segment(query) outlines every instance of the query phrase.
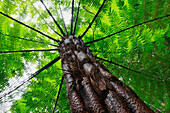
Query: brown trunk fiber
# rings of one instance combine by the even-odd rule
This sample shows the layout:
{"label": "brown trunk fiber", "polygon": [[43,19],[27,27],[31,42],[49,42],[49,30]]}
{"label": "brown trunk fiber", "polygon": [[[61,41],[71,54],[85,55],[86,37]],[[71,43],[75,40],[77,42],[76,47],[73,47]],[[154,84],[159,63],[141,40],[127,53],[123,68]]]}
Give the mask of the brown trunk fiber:
{"label": "brown trunk fiber", "polygon": [[67,90],[67,92],[70,104],[70,111],[73,113],[128,113],[154,113],[137,95],[137,94],[132,91],[132,89],[119,80],[106,69],[106,67],[95,59],[90,50],[84,43],[82,40],[72,36],[68,36],[70,37],[64,38],[59,46],[59,50],[61,57],[62,63],[63,75],[65,78]]}

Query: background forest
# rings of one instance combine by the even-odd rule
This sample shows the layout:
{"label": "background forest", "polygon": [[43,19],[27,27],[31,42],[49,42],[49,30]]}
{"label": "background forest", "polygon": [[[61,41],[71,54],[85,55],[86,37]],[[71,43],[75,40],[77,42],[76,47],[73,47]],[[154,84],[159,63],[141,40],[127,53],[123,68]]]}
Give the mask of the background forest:
{"label": "background forest", "polygon": [[[98,16],[89,30],[83,38],[84,42],[96,41],[87,44],[93,52],[93,55],[103,59],[98,59],[117,77],[133,89],[146,104],[157,113],[165,113],[169,112],[170,102],[169,98],[170,84],[169,56],[170,38],[170,29],[169,25],[170,21],[170,15],[169,0],[107,0]],[[62,76],[61,61],[60,60],[28,81],[27,81],[30,76],[60,55],[57,50],[57,43],[38,33],[10,19],[2,14],[6,14],[60,41],[60,37],[51,29],[53,29],[59,32],[59,30],[42,4],[40,0],[0,0],[0,81],[0,113],[10,111],[15,113],[36,112],[52,112],[55,104]],[[80,11],[75,34],[78,36],[82,34],[88,26],[97,12],[103,0],[81,0],[80,5]],[[71,6],[71,0],[44,0],[44,2],[63,30],[64,28],[63,24],[62,13],[67,28],[68,34],[70,34]],[[65,82],[63,84],[58,102],[56,112],[60,112],[65,113],[69,112],[69,103],[66,95]],[[79,0],[75,0],[74,19],[75,20]],[[16,90],[7,95],[6,94],[19,85],[23,83],[24,80],[26,83]],[[103,37],[109,36],[106,38]]]}

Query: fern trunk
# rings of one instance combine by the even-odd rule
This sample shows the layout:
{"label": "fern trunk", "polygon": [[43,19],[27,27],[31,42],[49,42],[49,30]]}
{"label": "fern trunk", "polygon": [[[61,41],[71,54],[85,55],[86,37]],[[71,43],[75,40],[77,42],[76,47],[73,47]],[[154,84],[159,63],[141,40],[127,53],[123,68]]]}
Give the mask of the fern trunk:
{"label": "fern trunk", "polygon": [[67,91],[68,96],[70,105],[70,111],[73,113],[90,113],[88,112],[97,113],[112,113],[116,112],[121,113],[153,113],[153,112],[137,95],[134,91],[109,72],[109,71],[104,65],[97,61],[90,50],[84,43],[81,39],[71,36],[70,36],[63,39],[62,40],[59,46],[59,50],[62,62],[63,75],[65,79],[66,83]]}

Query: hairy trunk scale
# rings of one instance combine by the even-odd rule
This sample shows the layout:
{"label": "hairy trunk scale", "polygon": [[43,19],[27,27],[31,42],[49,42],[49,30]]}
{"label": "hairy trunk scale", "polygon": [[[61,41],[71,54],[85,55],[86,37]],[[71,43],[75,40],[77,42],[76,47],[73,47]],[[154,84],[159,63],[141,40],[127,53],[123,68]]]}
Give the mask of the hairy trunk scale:
{"label": "hairy trunk scale", "polygon": [[59,49],[60,55],[62,62],[63,75],[65,79],[66,83],[67,92],[69,100],[70,106],[70,112],[75,113],[115,113],[113,112],[122,113],[153,113],[153,111],[138,97],[136,93],[132,91],[132,89],[119,80],[113,75],[112,75],[106,67],[95,59],[95,58],[92,54],[91,50],[86,46],[82,40],[74,36],[70,36],[62,39],[61,44],[60,42]]}

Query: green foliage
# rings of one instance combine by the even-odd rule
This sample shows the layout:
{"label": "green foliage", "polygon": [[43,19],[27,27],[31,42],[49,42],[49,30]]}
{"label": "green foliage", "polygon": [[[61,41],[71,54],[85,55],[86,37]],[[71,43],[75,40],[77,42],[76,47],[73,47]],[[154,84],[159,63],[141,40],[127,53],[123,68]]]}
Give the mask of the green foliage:
{"label": "green foliage", "polygon": [[[134,90],[144,102],[156,112],[166,113],[169,112],[170,101],[169,100],[169,83],[170,79],[169,74],[169,45],[170,41],[169,39],[170,35],[169,16],[161,19],[146,23],[112,36],[104,40],[90,44],[90,49],[93,50],[93,54],[99,57],[107,59],[145,74],[139,74],[107,62],[103,62],[110,71]],[[104,37],[111,34],[149,20],[167,15],[169,15],[170,9],[168,0],[108,0],[105,4],[92,26],[83,38],[84,41],[87,42]],[[12,93],[9,97],[5,97],[4,100],[0,100],[0,104],[2,104],[9,99],[12,103],[10,110],[15,113],[34,112],[52,112],[56,99],[62,75],[61,66],[61,61],[58,62],[32,79],[29,84],[25,85],[26,89],[22,91],[21,87],[18,93],[22,93],[21,99],[15,99],[13,95],[16,95],[17,92]],[[43,18],[57,31],[60,33],[59,30],[43,7],[40,1],[34,0],[23,0],[0,0],[0,11],[13,17],[47,34],[56,39],[60,39],[47,25],[43,20]],[[6,87],[11,87],[9,82],[12,78],[24,76],[24,72],[28,70],[26,67],[26,62],[36,65],[37,69],[39,69],[50,62],[58,55],[58,51],[52,52],[48,51],[44,52],[17,53],[5,54],[0,53],[0,93],[6,92]],[[1,15],[0,16],[0,51],[19,50],[44,49],[55,48],[45,44],[34,42],[12,37],[14,36],[46,43],[58,44],[49,39]],[[78,22],[76,32],[77,36],[81,35],[86,29],[104,0],[81,0],[81,4]],[[63,29],[62,21],[59,9],[59,1],[64,12],[65,17],[69,18],[66,14],[71,13],[71,1],[67,0],[44,0],[45,3]],[[69,113],[69,104],[67,99],[65,85],[63,85],[57,107],[58,112]],[[74,15],[76,15],[78,0],[75,0],[75,10]],[[69,32],[70,30],[70,25],[66,25]],[[4,34],[13,35],[11,36],[5,36]],[[38,13],[36,10],[34,6],[36,6]]]}

